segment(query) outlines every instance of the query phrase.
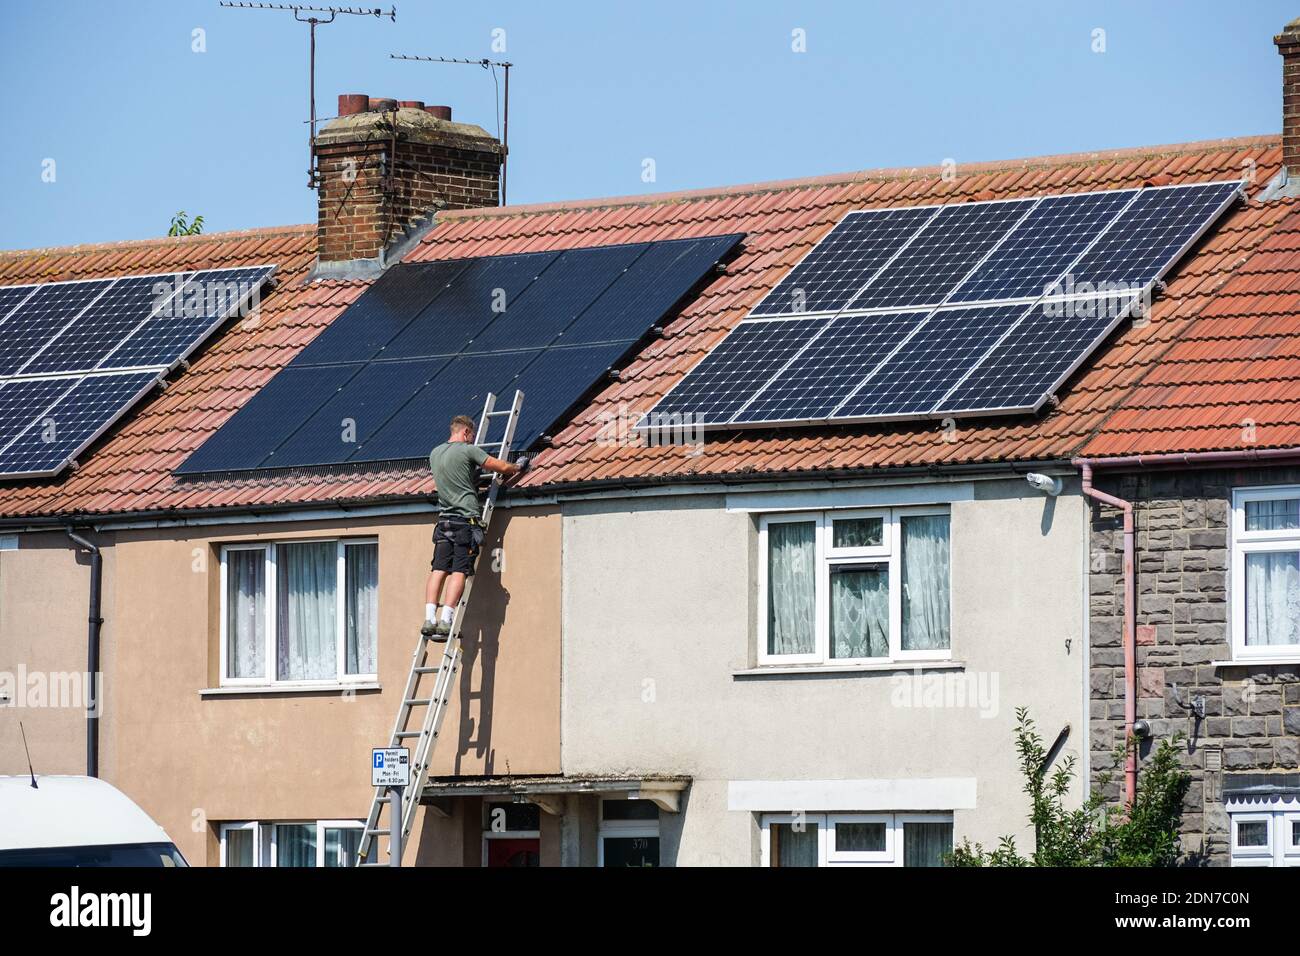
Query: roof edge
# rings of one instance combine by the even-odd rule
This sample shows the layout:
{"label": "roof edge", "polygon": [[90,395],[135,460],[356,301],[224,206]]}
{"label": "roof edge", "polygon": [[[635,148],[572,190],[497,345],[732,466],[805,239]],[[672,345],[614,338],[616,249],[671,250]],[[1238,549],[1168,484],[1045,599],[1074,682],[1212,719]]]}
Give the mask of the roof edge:
{"label": "roof edge", "polygon": [[[936,179],[943,171],[940,165],[929,166],[887,167],[806,177],[657,193],[635,194],[603,198],[564,200],[529,204],[445,210],[437,214],[440,222],[468,219],[493,218],[548,212],[576,211],[618,206],[652,205],[746,194],[867,182],[915,178],[927,174]],[[1109,150],[1047,155],[959,164],[963,172],[992,173],[1048,166],[1063,166],[1141,158],[1153,158],[1234,148],[1281,146],[1281,134],[1265,134]]]}
{"label": "roof edge", "polygon": [[0,250],[0,262],[40,255],[81,255],[100,254],[107,251],[125,251],[140,248],[151,248],[168,244],[195,244],[240,241],[251,238],[272,238],[284,236],[296,236],[313,235],[317,228],[315,223],[285,226],[263,227],[186,236],[170,236],[131,240],[121,240],[66,246],[52,246],[21,249]]}

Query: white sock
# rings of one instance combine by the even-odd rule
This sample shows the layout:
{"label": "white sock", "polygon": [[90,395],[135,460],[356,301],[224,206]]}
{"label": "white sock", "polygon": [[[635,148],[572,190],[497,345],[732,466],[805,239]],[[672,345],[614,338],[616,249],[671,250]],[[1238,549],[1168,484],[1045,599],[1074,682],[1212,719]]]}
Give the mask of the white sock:
{"label": "white sock", "polygon": [[442,620],[444,623],[451,624],[454,618],[455,609],[450,606],[443,606],[441,609]]}
{"label": "white sock", "polygon": [[432,622],[436,622],[436,618],[437,604],[431,603],[426,603],[425,620]]}

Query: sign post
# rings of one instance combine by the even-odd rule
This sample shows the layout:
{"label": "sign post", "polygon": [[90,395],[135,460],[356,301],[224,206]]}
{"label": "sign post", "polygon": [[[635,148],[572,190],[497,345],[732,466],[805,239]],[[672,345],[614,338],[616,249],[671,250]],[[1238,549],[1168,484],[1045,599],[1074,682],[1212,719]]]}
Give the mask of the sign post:
{"label": "sign post", "polygon": [[374,748],[372,752],[372,786],[388,788],[390,817],[390,866],[400,867],[402,856],[402,826],[403,796],[406,788],[410,783],[410,748]]}

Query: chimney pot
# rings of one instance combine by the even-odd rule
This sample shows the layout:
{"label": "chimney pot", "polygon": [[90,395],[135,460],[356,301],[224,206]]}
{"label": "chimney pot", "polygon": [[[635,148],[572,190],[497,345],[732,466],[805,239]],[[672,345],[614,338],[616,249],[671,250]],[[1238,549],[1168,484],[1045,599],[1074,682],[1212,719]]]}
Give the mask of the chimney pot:
{"label": "chimney pot", "polygon": [[425,106],[425,111],[439,119],[447,121],[451,121],[452,117],[452,110],[450,106],[440,105]]}
{"label": "chimney pot", "polygon": [[346,116],[364,112],[368,109],[369,97],[364,94],[340,94],[338,98],[338,116]]}
{"label": "chimney pot", "polygon": [[418,110],[425,110],[425,105],[423,101],[409,100],[404,101],[399,101],[397,105],[401,108],[410,108]]}
{"label": "chimney pot", "polygon": [[393,98],[385,98],[369,97],[368,106],[369,111],[390,111],[396,109],[398,105],[398,101]]}

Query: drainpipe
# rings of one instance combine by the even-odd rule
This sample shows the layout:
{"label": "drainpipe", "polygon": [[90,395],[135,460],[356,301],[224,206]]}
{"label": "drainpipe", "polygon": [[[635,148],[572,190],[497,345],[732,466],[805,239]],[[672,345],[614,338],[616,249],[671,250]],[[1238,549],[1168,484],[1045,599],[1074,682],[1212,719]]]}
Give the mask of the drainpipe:
{"label": "drainpipe", "polygon": [[1076,458],[1074,464],[1080,469],[1083,493],[1089,498],[1122,509],[1124,541],[1123,552],[1124,625],[1123,629],[1125,708],[1125,806],[1131,809],[1135,800],[1137,771],[1136,749],[1132,744],[1136,695],[1135,626],[1134,524],[1132,503],[1095,489],[1092,484],[1092,462]]}
{"label": "drainpipe", "polygon": [[99,739],[99,709],[100,693],[99,682],[100,640],[103,621],[101,612],[102,556],[99,548],[67,527],[64,531],[74,543],[91,554],[88,626],[87,672],[90,685],[90,693],[87,704],[86,774],[91,777],[98,777]]}

